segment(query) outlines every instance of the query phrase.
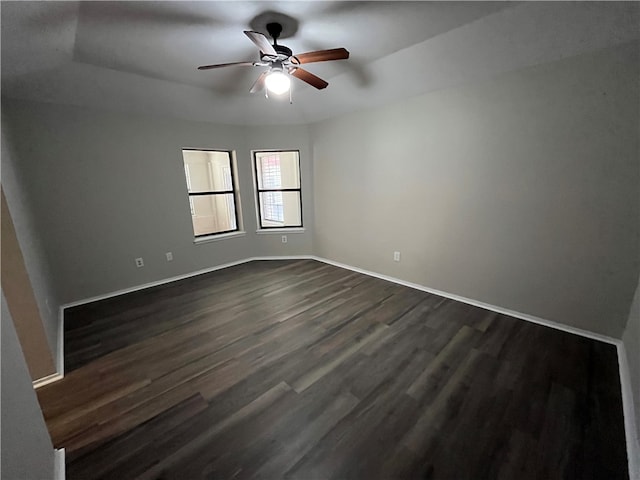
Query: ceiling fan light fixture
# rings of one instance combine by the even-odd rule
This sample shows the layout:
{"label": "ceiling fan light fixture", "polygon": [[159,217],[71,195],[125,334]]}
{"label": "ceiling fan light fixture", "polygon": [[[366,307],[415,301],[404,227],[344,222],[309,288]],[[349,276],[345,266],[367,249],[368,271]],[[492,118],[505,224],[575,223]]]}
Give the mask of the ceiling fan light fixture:
{"label": "ceiling fan light fixture", "polygon": [[265,80],[265,85],[268,90],[273,94],[280,95],[285,93],[289,91],[291,82],[289,76],[281,70],[272,70],[267,76]]}
{"label": "ceiling fan light fixture", "polygon": [[[198,70],[206,70],[232,66],[270,67],[260,74],[250,89],[250,93],[255,93],[265,88],[267,97],[269,92],[276,95],[281,95],[289,91],[291,103],[291,75],[319,90],[326,88],[329,83],[299,66],[303,64],[349,59],[349,52],[344,48],[338,48],[300,53],[294,56],[291,49],[277,43],[277,39],[281,37],[284,30],[283,25],[278,21],[268,21],[267,30],[273,41],[272,45],[266,36],[258,31],[244,31],[245,35],[258,47],[260,54],[260,61],[254,62],[234,62],[199,66]],[[260,16],[260,22],[264,21],[264,16]],[[263,29],[261,25],[253,28]],[[286,36],[291,36],[291,30]],[[274,12],[266,12],[270,15]]]}

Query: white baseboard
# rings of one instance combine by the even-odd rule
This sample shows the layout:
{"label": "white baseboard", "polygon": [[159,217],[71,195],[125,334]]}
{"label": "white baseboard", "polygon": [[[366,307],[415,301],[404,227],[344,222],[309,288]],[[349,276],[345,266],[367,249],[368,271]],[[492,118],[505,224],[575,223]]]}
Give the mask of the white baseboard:
{"label": "white baseboard", "polygon": [[43,377],[32,382],[34,388],[37,389],[41,387],[57,381],[63,378],[63,376],[59,373],[57,372],[44,377]]}
{"label": "white baseboard", "polygon": [[58,370],[61,379],[64,371],[64,344],[63,340],[64,316],[64,309],[109,298],[211,272],[257,260],[298,260],[309,259],[314,260],[363,274],[447,298],[530,322],[617,346],[622,396],[630,480],[640,480],[640,453],[635,434],[635,419],[632,393],[628,365],[623,343],[618,339],[586,330],[562,324],[534,316],[435,289],[382,274],[313,255],[292,255],[290,256],[272,256],[252,257],[144,284],[65,304],[60,307],[60,324]]}
{"label": "white baseboard", "polygon": [[385,275],[355,267],[319,257],[312,257],[313,259],[336,266],[412,288],[479,307],[516,318],[606,343],[615,345],[617,349],[622,398],[625,433],[627,448],[628,465],[630,480],[640,480],[640,448],[636,434],[635,416],[631,383],[626,353],[623,342],[618,339],[582,329],[561,324],[530,315],[500,307],[464,297],[423,286]]}
{"label": "white baseboard", "polygon": [[246,261],[254,261],[277,260],[319,260],[318,258],[312,255],[292,255],[288,256],[266,256],[252,257]]}
{"label": "white baseboard", "polygon": [[192,277],[208,273],[253,261],[264,260],[295,260],[308,259],[321,260],[311,255],[292,255],[290,256],[265,256],[251,257],[199,270],[192,272],[171,277],[123,289],[118,290],[95,296],[67,303],[60,306],[61,320],[65,319],[63,313],[65,309],[90,303],[142,290],[156,286],[162,285]]}
{"label": "white baseboard", "polygon": [[624,344],[621,340],[617,345],[618,353],[618,358],[622,395],[625,429],[625,433],[627,445],[627,452],[630,480],[640,480],[640,449],[639,440],[640,432],[636,431],[635,414],[636,416],[629,366]]}
{"label": "white baseboard", "polygon": [[391,282],[454,300],[527,321],[571,333],[607,343],[617,345],[619,340],[611,337],[586,330],[566,325],[494,305],[428,287],[418,284],[402,280],[397,278],[363,269],[320,257],[310,257],[319,261]]}
{"label": "white baseboard", "polygon": [[106,299],[125,294],[169,283],[207,273],[234,266],[254,260],[257,258],[252,257],[250,258],[244,259],[223,264],[199,270],[192,272],[163,279],[123,289],[118,290],[80,300],[64,304],[60,307],[62,310],[73,307]]}
{"label": "white baseboard", "polygon": [[575,327],[570,326],[512,310],[432,288],[368,270],[313,255],[291,255],[289,256],[263,256],[251,257],[180,275],[111,292],[64,304],[60,306],[58,358],[58,373],[63,374],[64,368],[60,361],[64,356],[63,328],[64,322],[64,310],[70,308],[161,285],[257,260],[288,260],[311,259],[360,273],[433,294],[458,301],[534,323],[611,344],[618,345],[620,340],[608,336]]}
{"label": "white baseboard", "polygon": [[60,449],[56,449],[54,452],[54,480],[65,480],[66,475],[65,460],[65,449],[64,448]]}

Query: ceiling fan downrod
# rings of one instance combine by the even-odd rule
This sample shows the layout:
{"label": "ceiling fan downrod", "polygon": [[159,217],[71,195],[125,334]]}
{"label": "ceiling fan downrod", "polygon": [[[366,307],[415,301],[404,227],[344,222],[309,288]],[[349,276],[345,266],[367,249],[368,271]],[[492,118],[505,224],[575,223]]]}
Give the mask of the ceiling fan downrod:
{"label": "ceiling fan downrod", "polygon": [[277,41],[283,29],[282,24],[275,22],[266,24],[267,31],[273,40],[273,47],[282,60],[288,59],[293,53],[291,49],[283,45],[278,44]]}

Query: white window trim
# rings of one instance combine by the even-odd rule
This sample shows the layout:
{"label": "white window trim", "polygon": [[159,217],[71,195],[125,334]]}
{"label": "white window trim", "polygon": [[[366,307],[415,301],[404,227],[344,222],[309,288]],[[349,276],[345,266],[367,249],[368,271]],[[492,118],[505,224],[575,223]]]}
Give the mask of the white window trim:
{"label": "white window trim", "polygon": [[291,234],[300,233],[304,233],[306,228],[302,227],[281,228],[273,228],[257,229],[256,232],[258,234],[272,234],[293,233]]}
{"label": "white window trim", "polygon": [[[232,237],[239,237],[245,235],[243,220],[238,176],[236,152],[234,150],[186,147],[181,148],[183,155],[183,163],[184,161],[184,151],[224,152],[229,154],[229,166],[231,177],[231,189],[233,192],[235,207],[235,215],[237,230],[223,233],[213,233],[203,236],[195,236],[195,232],[191,229],[194,236],[193,244],[206,243],[217,240],[221,240]],[[193,205],[191,196],[189,192],[191,189],[191,182],[189,169],[185,162],[185,175],[187,182],[187,190],[192,218],[193,216]],[[212,167],[208,166],[210,175]]]}
{"label": "white window trim", "polygon": [[246,235],[246,231],[235,231],[221,234],[212,234],[207,236],[199,237],[195,238],[193,242],[195,244],[199,244],[213,242],[232,238],[241,237]]}
{"label": "white window trim", "polygon": [[256,152],[279,152],[296,151],[298,154],[298,158],[300,181],[300,214],[302,219],[304,207],[302,200],[302,192],[303,188],[302,183],[302,165],[301,161],[300,148],[290,148],[288,149],[251,149],[251,169],[253,181],[254,200],[256,215],[256,233],[259,234],[296,233],[303,233],[305,230],[304,224],[300,227],[285,227],[263,228],[260,225],[260,211],[258,185],[257,179]]}

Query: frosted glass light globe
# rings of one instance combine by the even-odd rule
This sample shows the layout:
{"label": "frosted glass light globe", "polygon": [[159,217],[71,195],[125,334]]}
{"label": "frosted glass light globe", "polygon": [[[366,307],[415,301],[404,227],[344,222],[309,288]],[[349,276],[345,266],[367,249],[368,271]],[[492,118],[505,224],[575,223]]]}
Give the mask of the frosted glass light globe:
{"label": "frosted glass light globe", "polygon": [[271,92],[277,95],[283,94],[289,90],[290,86],[290,79],[288,75],[280,71],[271,72],[266,78],[265,81],[266,88]]}

